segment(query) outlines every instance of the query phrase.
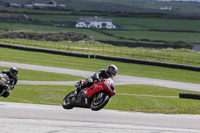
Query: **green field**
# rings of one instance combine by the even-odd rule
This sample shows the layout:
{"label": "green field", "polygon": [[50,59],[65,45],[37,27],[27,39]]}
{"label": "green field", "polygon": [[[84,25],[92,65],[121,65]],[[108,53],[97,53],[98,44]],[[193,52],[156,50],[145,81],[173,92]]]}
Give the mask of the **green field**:
{"label": "green field", "polygon": [[[200,27],[199,24],[200,20],[196,19],[179,19],[161,18],[152,18],[126,17],[107,16],[98,16],[99,18],[112,19],[113,23],[122,27],[122,29],[127,30],[157,30],[171,30],[190,31],[200,31]],[[57,21],[78,21],[80,17],[95,17],[91,15],[90,16],[76,15],[33,15],[29,14],[28,17],[32,19],[36,19],[46,21],[52,20]]]}
{"label": "green field", "polygon": [[[124,41],[129,42],[131,42],[131,39],[139,40],[144,39],[149,39],[151,41],[163,41],[163,45],[165,41],[167,42],[171,42],[172,45],[174,41],[175,42],[176,42],[180,41],[193,44],[194,43],[199,43],[200,41],[200,37],[199,39],[200,33],[196,33],[178,32],[169,32],[147,31],[103,31],[110,34],[114,34],[112,35],[119,38],[122,37],[126,38],[124,40]],[[157,43],[155,42],[151,42],[155,44]],[[159,44],[162,45],[162,43]],[[148,41],[143,41],[146,42]],[[115,41],[114,39],[113,41]]]}
{"label": "green field", "polygon": [[[100,17],[113,19],[113,23],[121,26],[122,30],[98,30],[79,28],[60,27],[43,25],[28,24],[12,23],[0,23],[0,27],[3,27],[7,29],[17,31],[15,30],[22,31],[35,31],[50,32],[69,31],[82,32],[94,37],[96,40],[103,41],[112,41],[115,46],[119,41],[122,46],[123,42],[127,42],[132,43],[132,45],[140,43],[145,45],[145,47],[152,47],[154,48],[162,46],[165,47],[170,44],[171,47],[175,47],[176,45],[180,45],[181,47],[192,48],[192,45],[200,43],[199,34],[200,36],[200,20],[179,19],[155,18],[145,18],[123,17],[110,17],[98,16]],[[30,18],[35,19],[42,21],[48,21],[52,20],[57,21],[75,21],[79,20],[79,17],[89,17],[87,16],[83,16],[61,15],[28,15]],[[184,46],[185,43],[189,46]]]}
{"label": "green field", "polygon": [[[99,17],[112,19],[114,24],[116,25],[120,25],[120,27],[124,30],[104,30],[102,31],[106,33],[113,34],[112,35],[108,37],[104,33],[104,36],[98,34],[94,34],[94,31],[90,30],[90,29],[83,31],[83,29],[77,29],[79,30],[71,29],[67,29],[70,30],[84,32],[95,37],[95,38],[99,40],[122,41],[134,42],[132,41],[127,39],[125,40],[119,39],[120,37],[134,39],[138,40],[139,39],[160,40],[173,43],[174,42],[181,41],[192,44],[195,43],[199,43],[200,41],[199,37],[200,33],[200,20],[180,19],[155,18],[143,18],[125,17],[99,16]],[[52,18],[52,15],[27,15],[32,19],[36,19],[44,21],[48,21],[52,20],[59,21],[75,21],[79,20],[80,17],[92,17],[90,16],[85,16],[63,15],[54,15]],[[99,33],[102,33],[101,29]]]}

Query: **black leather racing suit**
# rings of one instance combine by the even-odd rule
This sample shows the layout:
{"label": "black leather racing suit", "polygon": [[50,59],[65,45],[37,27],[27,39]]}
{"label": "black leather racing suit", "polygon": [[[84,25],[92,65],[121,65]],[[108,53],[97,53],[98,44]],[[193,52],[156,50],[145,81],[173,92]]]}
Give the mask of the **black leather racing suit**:
{"label": "black leather racing suit", "polygon": [[90,86],[94,84],[92,83],[96,80],[100,81],[105,78],[110,78],[110,76],[108,75],[106,70],[105,69],[101,69],[92,76],[87,78],[83,84],[81,85],[80,81],[78,81],[75,85],[77,88],[78,92],[82,89]]}
{"label": "black leather racing suit", "polygon": [[7,98],[10,94],[9,90],[13,90],[16,84],[17,84],[18,79],[17,75],[15,78],[11,77],[10,72],[9,74],[9,70],[3,70],[5,71],[1,71],[1,73],[7,74],[10,80],[10,83],[8,87],[2,96],[6,98],[6,96]]}

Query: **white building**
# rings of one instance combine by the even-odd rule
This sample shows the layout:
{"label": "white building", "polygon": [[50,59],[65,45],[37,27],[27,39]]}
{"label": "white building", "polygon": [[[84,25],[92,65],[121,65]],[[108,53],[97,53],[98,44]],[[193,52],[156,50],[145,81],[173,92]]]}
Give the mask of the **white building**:
{"label": "white building", "polygon": [[23,6],[20,4],[14,3],[10,3],[10,8],[21,8]]}
{"label": "white building", "polygon": [[92,17],[88,18],[80,18],[78,22],[77,20],[75,27],[86,28],[90,28],[105,29],[116,29],[116,26],[112,24],[112,19],[106,19],[95,17]]}
{"label": "white building", "polygon": [[50,0],[45,3],[37,3],[33,0],[29,1],[26,5],[25,3],[24,8],[28,8],[41,9],[64,9],[66,6],[63,4],[59,4],[53,0]]}
{"label": "white building", "polygon": [[163,7],[160,7],[160,10],[172,10],[171,6],[167,7],[167,6]]}

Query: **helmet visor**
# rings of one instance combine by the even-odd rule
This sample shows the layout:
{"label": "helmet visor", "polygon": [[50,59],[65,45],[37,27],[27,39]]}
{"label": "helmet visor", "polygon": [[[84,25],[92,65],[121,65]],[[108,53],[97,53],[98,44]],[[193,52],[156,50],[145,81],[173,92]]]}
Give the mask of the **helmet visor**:
{"label": "helmet visor", "polygon": [[116,71],[113,71],[113,76],[117,75],[116,74]]}
{"label": "helmet visor", "polygon": [[11,76],[14,78],[17,77],[18,72],[17,74],[17,72],[13,72],[12,74],[11,72]]}

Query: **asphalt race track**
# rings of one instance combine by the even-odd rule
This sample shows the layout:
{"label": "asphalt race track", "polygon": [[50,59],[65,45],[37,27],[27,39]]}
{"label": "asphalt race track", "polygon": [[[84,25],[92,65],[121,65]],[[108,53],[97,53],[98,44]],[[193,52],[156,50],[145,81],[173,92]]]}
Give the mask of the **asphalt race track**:
{"label": "asphalt race track", "polygon": [[85,109],[77,108],[70,110],[65,110],[60,106],[41,105],[18,103],[0,102],[0,132],[3,133],[68,133],[72,132],[91,133],[200,133],[200,127],[199,125],[200,121],[200,115],[181,115],[163,114],[147,113],[121,112],[112,110],[108,110],[92,111],[89,109]]}
{"label": "asphalt race track", "polygon": [[[89,109],[75,108],[71,110],[65,110],[60,106],[42,105],[19,103],[4,102],[0,102],[0,133],[68,133],[72,132],[91,133],[154,133],[200,133],[200,115],[176,114],[167,114],[147,113],[127,112],[123,112],[103,109],[99,111],[92,111]],[[117,75],[115,81],[116,85],[131,84],[146,84],[169,87],[169,88],[173,88],[189,90],[200,91],[200,84],[196,84],[162,80],[129,76],[121,75]],[[86,77],[91,76],[94,72],[52,67],[23,64],[18,63],[4,62],[0,61],[0,66],[10,67],[15,66],[19,68],[26,69],[41,71],[52,72],[62,72],[65,74],[71,74]],[[54,85],[62,83],[64,85],[74,85],[75,81],[61,82],[43,82],[19,81],[20,84],[49,84]]]}

